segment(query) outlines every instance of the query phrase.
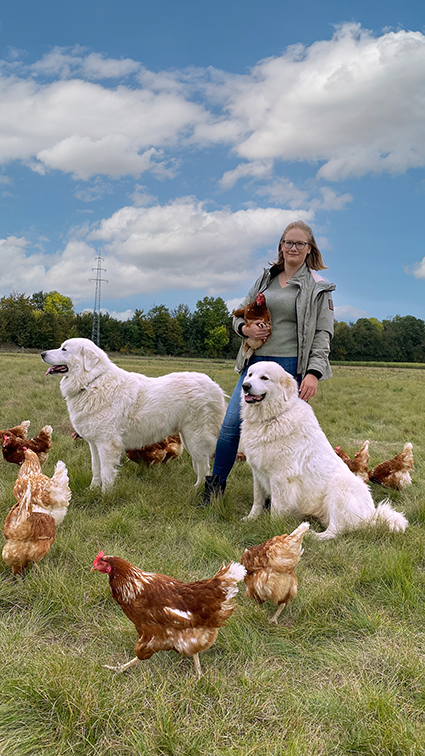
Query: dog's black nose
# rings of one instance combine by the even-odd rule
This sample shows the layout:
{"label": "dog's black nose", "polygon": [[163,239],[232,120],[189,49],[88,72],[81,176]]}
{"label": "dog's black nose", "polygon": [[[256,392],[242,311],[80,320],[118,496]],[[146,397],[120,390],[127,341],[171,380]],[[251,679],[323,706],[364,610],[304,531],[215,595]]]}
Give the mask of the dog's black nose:
{"label": "dog's black nose", "polygon": [[46,353],[47,352],[42,352],[41,355],[42,359],[44,359],[44,357]]}
{"label": "dog's black nose", "polygon": [[249,392],[251,388],[251,384],[249,383],[244,383],[242,384],[242,388],[245,394]]}

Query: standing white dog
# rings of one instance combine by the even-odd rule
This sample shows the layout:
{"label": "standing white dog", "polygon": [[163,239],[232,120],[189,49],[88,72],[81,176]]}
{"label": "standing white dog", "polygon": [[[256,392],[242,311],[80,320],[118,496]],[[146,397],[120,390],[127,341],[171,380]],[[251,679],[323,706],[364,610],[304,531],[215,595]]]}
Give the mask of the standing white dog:
{"label": "standing white dog", "polygon": [[330,539],[343,532],[382,523],[393,531],[404,531],[408,524],[404,514],[394,511],[386,499],[375,508],[369,488],[362,479],[354,475],[337,455],[322,431],[311,407],[298,397],[298,387],[295,379],[275,362],[258,362],[251,366],[243,383],[242,402],[242,424],[241,441],[247,460],[253,471],[254,483],[254,502],[248,518],[256,518],[262,511],[265,498],[271,497],[271,515],[292,514],[317,517],[327,530],[316,536],[321,539]]}
{"label": "standing white dog", "polygon": [[72,426],[90,445],[92,465],[92,487],[101,485],[104,490],[113,485],[121,455],[128,449],[135,449],[161,441],[169,435],[179,433],[185,447],[191,456],[193,467],[197,476],[196,486],[209,472],[209,461],[214,451],[225,410],[224,394],[221,388],[205,374],[196,372],[178,372],[155,378],[123,370],[110,361],[106,353],[87,338],[71,338],[63,343],[59,349],[46,351],[41,354],[43,360],[51,366],[46,374],[63,374],[60,387],[67,404]]}

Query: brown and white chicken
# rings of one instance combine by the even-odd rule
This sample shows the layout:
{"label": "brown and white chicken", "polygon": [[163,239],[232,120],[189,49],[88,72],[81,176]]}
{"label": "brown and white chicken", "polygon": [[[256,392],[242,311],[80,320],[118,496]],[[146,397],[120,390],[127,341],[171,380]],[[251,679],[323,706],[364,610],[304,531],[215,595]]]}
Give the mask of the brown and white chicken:
{"label": "brown and white chicken", "polygon": [[33,508],[31,486],[28,481],[27,487],[20,499],[11,509],[6,517],[3,531],[6,541],[2,553],[3,560],[11,567],[14,575],[22,573],[31,562],[39,562],[46,555],[55,539],[56,533],[55,520],[51,515],[43,512],[35,512]]}
{"label": "brown and white chicken", "polygon": [[367,439],[353,457],[352,459],[340,446],[335,447],[335,451],[337,454],[345,463],[354,474],[362,478],[365,482],[369,482],[369,474],[368,470],[369,462],[369,442]]}
{"label": "brown and white chicken", "polygon": [[27,421],[23,421],[18,425],[13,427],[7,430],[0,430],[0,439],[4,439],[3,438],[5,434],[9,435],[11,434],[24,440],[27,436],[27,431],[30,425],[30,420],[25,420]]}
{"label": "brown and white chicken", "polygon": [[249,337],[244,337],[243,352],[245,358],[250,358],[256,349],[257,349],[269,340],[272,330],[272,325],[271,316],[267,306],[265,298],[263,293],[259,292],[255,300],[247,305],[245,308],[239,308],[233,312],[233,317],[243,317],[246,325],[250,325],[259,321],[269,328],[267,336],[261,339],[257,339]]}
{"label": "brown and white chicken", "polygon": [[201,676],[199,653],[208,649],[216,640],[219,628],[223,626],[234,610],[233,598],[237,593],[237,583],[244,578],[245,568],[238,563],[224,564],[214,577],[190,583],[185,583],[162,574],[145,572],[120,557],[106,556],[100,550],[90,570],[108,574],[112,596],[135,626],[139,637],[135,647],[136,657],[126,664],[106,668],[121,672],[135,664],[139,660],[149,659],[155,652],[173,650],[185,656],[192,656],[197,674]]}
{"label": "brown and white chicken", "polygon": [[47,460],[49,451],[52,445],[52,434],[53,430],[50,425],[45,425],[37,435],[30,439],[22,439],[11,432],[9,433],[5,432],[3,437],[2,448],[3,458],[8,462],[21,465],[24,460],[24,449],[29,448],[37,454],[41,465]]}
{"label": "brown and white chicken", "polygon": [[13,493],[17,501],[21,500],[29,485],[31,494],[31,500],[33,512],[42,512],[53,516],[56,526],[60,525],[66,514],[71,496],[67,469],[63,461],[57,461],[53,476],[50,478],[42,473],[40,463],[36,453],[29,449],[25,449],[24,453],[25,459],[20,467],[18,477],[14,485]]}
{"label": "brown and white chicken", "polygon": [[166,463],[171,460],[177,458],[182,454],[183,448],[183,444],[179,434],[167,436],[164,440],[151,445],[136,449],[127,450],[126,454],[129,459],[136,463],[144,462],[150,467],[159,463]]}
{"label": "brown and white chicken", "polygon": [[409,442],[404,445],[404,450],[392,459],[379,464],[369,471],[369,482],[379,484],[385,487],[401,490],[412,483],[411,477],[409,472],[414,466],[413,448],[411,443]]}
{"label": "brown and white chicken", "polygon": [[303,552],[302,542],[305,534],[309,528],[309,523],[304,522],[289,535],[284,534],[276,536],[259,545],[246,549],[242,555],[241,562],[246,570],[245,580],[246,586],[246,595],[261,604],[267,600],[277,605],[278,609],[269,621],[277,624],[279,615],[291,599],[294,599],[297,594],[297,580],[294,570],[300,559]]}

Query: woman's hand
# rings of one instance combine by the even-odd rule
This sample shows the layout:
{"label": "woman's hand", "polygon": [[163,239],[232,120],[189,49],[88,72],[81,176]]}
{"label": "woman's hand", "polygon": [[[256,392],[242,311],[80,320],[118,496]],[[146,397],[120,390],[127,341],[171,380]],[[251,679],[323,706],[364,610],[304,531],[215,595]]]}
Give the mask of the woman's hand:
{"label": "woman's hand", "polygon": [[271,330],[269,326],[265,325],[263,321],[259,320],[248,325],[244,325],[242,329],[242,333],[244,337],[256,339],[261,339],[266,342]]}
{"label": "woman's hand", "polygon": [[302,381],[300,386],[299,397],[305,401],[307,401],[311,398],[315,396],[317,392],[318,380],[313,374],[307,374]]}

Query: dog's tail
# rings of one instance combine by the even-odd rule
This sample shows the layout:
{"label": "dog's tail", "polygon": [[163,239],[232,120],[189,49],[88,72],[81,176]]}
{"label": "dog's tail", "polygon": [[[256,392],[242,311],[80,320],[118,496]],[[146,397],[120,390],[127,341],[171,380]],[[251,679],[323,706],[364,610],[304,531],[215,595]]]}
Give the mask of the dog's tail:
{"label": "dog's tail", "polygon": [[397,532],[404,532],[408,525],[408,521],[403,513],[398,512],[393,509],[389,503],[389,499],[386,499],[378,504],[368,524],[372,526],[377,526],[384,525],[389,528],[390,531]]}

